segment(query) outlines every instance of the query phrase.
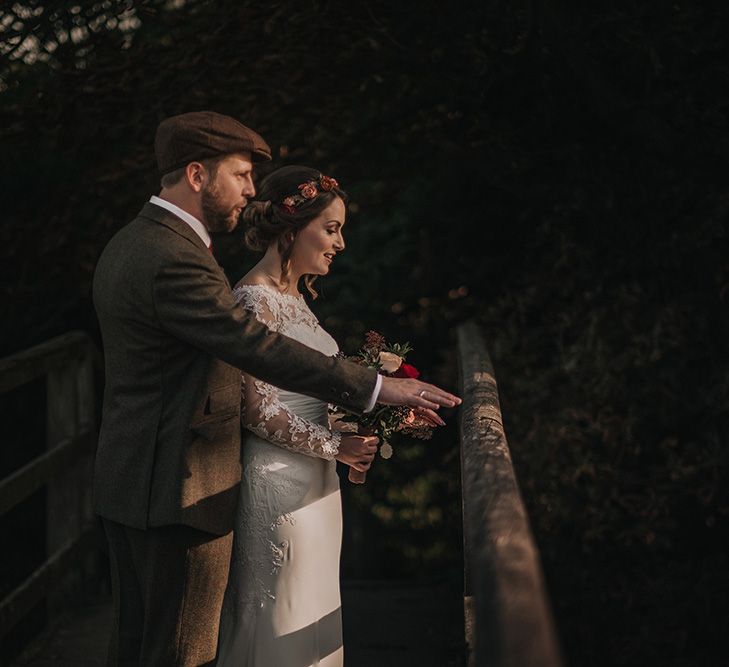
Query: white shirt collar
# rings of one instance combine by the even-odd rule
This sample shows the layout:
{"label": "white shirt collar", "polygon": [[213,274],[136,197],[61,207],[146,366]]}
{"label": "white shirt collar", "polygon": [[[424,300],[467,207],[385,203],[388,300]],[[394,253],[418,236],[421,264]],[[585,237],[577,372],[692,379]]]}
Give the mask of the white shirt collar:
{"label": "white shirt collar", "polygon": [[211,246],[212,240],[210,234],[201,221],[179,207],[164,199],[154,195],[150,198],[149,202],[170,211],[190,226],[197,234],[208,248]]}

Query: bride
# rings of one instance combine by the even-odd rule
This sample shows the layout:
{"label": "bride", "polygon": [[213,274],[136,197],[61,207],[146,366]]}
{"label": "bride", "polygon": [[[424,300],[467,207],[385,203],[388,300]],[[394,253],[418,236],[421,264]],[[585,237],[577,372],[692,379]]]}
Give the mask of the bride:
{"label": "bride", "polygon": [[[311,665],[334,667],[343,665],[343,654],[339,575],[342,523],[341,501],[335,459],[364,472],[369,468],[376,452],[377,438],[333,431],[328,421],[328,405],[320,400],[282,390],[244,373],[242,377],[242,423],[247,430],[242,453],[243,471],[235,529],[233,554],[220,624],[218,663],[221,667],[305,667]],[[234,290],[237,300],[270,328],[331,356],[339,352],[336,342],[321,326],[298,290],[302,282],[313,297],[315,276],[327,274],[337,253],[344,249],[345,197],[336,180],[308,167],[288,166],[276,170],[263,180],[258,198],[244,212],[247,245],[254,250],[265,250],[264,256],[241,280]]]}

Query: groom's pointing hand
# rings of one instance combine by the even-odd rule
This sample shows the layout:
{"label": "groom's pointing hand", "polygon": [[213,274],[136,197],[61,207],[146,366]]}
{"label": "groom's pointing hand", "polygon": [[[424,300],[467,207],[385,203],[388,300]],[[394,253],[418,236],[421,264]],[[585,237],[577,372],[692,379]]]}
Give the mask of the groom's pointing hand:
{"label": "groom's pointing hand", "polygon": [[454,407],[461,404],[460,398],[433,385],[413,379],[394,378],[383,376],[380,392],[377,398],[378,403],[390,405],[402,405],[415,408],[424,408],[435,410],[441,407]]}

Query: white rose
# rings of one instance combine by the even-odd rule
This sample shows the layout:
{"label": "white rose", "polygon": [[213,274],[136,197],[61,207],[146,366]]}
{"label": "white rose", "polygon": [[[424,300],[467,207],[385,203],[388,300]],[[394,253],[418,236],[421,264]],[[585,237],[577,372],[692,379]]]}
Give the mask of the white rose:
{"label": "white rose", "polygon": [[388,373],[393,373],[402,365],[402,358],[394,353],[383,351],[379,355],[379,361],[384,371]]}

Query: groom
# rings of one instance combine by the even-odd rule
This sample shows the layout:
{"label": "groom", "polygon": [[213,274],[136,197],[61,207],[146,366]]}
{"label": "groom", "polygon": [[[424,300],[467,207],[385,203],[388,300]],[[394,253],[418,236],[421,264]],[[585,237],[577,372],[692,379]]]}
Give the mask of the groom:
{"label": "groom", "polygon": [[231,231],[255,189],[252,181],[253,163],[271,158],[269,146],[258,134],[229,117],[208,111],[183,114],[164,120],[157,129],[155,148],[162,186],[160,195],[151,197],[134,220],[116,234],[102,253],[94,275],[93,294],[104,346],[106,385],[94,480],[95,511],[102,517],[109,544],[115,615],[109,651],[109,665],[205,665],[215,658],[220,607],[228,575],[234,512],[240,478],[240,368],[269,383],[364,413],[378,402],[434,409],[456,405],[461,400],[434,386],[414,380],[386,378],[360,366],[323,355],[265,327],[235,303],[227,279],[210,252],[210,232]]}

